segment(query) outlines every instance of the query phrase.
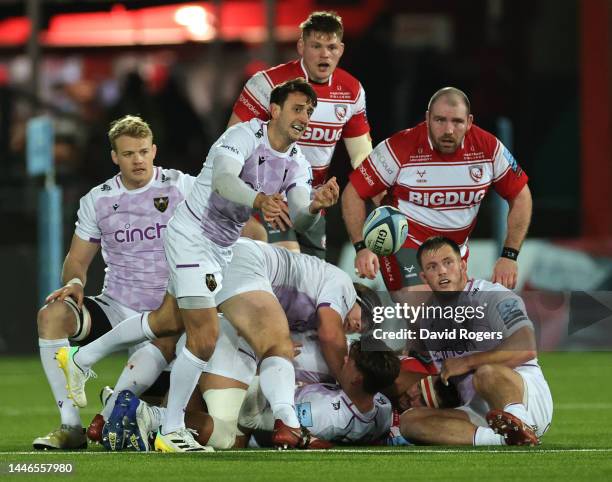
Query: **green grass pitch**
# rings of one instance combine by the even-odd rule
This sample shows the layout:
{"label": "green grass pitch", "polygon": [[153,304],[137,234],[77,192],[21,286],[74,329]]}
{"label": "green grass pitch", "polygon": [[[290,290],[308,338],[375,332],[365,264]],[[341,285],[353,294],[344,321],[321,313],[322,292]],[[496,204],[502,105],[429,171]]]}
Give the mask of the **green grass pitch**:
{"label": "green grass pitch", "polygon": [[[543,439],[543,445],[534,449],[505,447],[496,449],[435,447],[387,448],[347,448],[328,452],[218,451],[213,454],[169,454],[107,453],[95,446],[85,453],[32,452],[31,440],[58,426],[59,419],[37,357],[17,358],[0,358],[0,480],[63,480],[138,481],[191,480],[317,482],[330,480],[342,482],[354,481],[467,480],[612,480],[612,353],[550,353],[541,355],[540,360],[552,390],[555,405],[552,427]],[[115,383],[124,359],[115,357],[96,365],[99,378],[89,381],[87,389],[90,406],[81,413],[85,425],[98,410],[97,395],[102,386]],[[7,474],[8,463],[72,463],[73,475],[27,474]]]}

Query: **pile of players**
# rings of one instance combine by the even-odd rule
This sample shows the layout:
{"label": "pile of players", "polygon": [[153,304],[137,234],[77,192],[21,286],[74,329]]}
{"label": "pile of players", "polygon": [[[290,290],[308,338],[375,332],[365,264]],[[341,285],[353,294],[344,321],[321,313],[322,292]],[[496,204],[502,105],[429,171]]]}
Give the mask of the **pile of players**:
{"label": "pile of players", "polygon": [[[518,254],[529,224],[532,204],[526,175],[499,139],[474,125],[468,97],[456,87],[441,88],[431,97],[423,123],[397,133],[372,150],[362,84],[337,66],[344,49],[342,21],[334,12],[313,12],[302,25],[297,47],[300,59],[255,74],[247,83],[235,104],[228,128],[211,148],[198,177],[153,165],[157,151],[149,125],[131,114],[115,121],[108,132],[112,159],[120,172],[82,197],[75,232],[62,270],[64,286],[50,294],[37,319],[41,361],[61,415],[61,427],[32,442],[36,449],[86,449],[88,438],[111,450],[201,452],[249,445],[321,450],[339,444],[536,445],[552,419],[552,398],[537,361],[534,331],[521,299],[510,290],[516,283]],[[503,333],[503,339],[470,349],[424,341],[406,347],[414,356],[398,355],[370,335],[375,307],[382,305],[379,296],[325,260],[325,210],[338,202],[341,188],[327,173],[336,142],[343,137],[354,169],[342,195],[343,217],[356,251],[355,274],[373,279],[380,268],[393,301],[414,302],[413,294],[427,289],[432,303],[468,302],[482,292],[493,293],[484,317],[488,328]],[[475,223],[480,202],[491,186],[509,202],[508,235],[491,281],[467,279],[467,239]],[[398,207],[408,217],[411,234],[402,249],[393,256],[379,258],[365,247],[361,234],[368,198]],[[84,431],[78,409],[86,406],[85,385],[97,360],[125,348],[131,355],[114,388],[102,392],[103,409]],[[92,297],[83,296],[88,268],[100,247],[107,269],[102,294]]]}

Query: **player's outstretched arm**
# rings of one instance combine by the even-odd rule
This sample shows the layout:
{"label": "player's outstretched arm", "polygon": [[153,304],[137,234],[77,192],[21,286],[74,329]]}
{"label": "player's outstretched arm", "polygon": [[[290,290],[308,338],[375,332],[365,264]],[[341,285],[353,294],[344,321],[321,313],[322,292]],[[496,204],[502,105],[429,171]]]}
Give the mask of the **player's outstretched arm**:
{"label": "player's outstretched arm", "polygon": [[[366,217],[366,203],[359,195],[350,181],[342,193],[342,212],[345,223],[351,242],[354,244],[363,240],[363,227]],[[357,253],[355,260],[355,267],[357,274],[361,277],[366,277],[370,279],[374,279],[379,269],[379,262],[378,258],[373,252],[366,248],[362,248]]]}
{"label": "player's outstretched arm", "polygon": [[62,279],[65,284],[63,287],[54,291],[46,298],[45,302],[48,303],[58,299],[62,301],[69,296],[73,298],[77,303],[78,307],[82,307],[84,292],[84,286],[86,282],[87,272],[90,265],[100,246],[98,243],[93,243],[82,239],[75,234],[72,239],[70,249],[65,259],[62,272]]}
{"label": "player's outstretched arm", "polygon": [[[507,226],[507,236],[503,246],[519,251],[522,244],[526,236],[530,223],[532,212],[532,197],[528,186],[526,184],[516,197],[508,201],[509,207]],[[504,257],[500,257],[495,264],[491,281],[499,283],[510,289],[515,289],[518,276],[518,265],[517,261]]]}

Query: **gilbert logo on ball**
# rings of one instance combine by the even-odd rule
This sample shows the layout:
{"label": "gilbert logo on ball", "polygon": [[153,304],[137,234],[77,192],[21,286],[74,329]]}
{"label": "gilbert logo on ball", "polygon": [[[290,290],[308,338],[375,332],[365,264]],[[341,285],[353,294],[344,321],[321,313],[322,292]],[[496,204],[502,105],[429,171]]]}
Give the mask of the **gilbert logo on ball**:
{"label": "gilbert logo on ball", "polygon": [[387,256],[396,252],[400,249],[407,237],[408,233],[408,225],[406,216],[397,209],[390,206],[380,206],[370,213],[364,224],[363,231],[363,236],[366,247],[379,256]]}

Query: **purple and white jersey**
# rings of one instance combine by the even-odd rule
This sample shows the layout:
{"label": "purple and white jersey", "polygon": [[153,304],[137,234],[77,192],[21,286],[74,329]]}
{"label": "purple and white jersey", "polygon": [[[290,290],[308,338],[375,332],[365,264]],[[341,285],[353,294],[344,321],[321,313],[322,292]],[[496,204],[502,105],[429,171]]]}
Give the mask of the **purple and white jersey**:
{"label": "purple and white jersey", "polygon": [[343,321],[356,302],[356,294],[351,278],[342,270],[316,257],[298,253],[293,253],[283,248],[279,248],[263,243],[256,243],[265,260],[268,278],[274,292],[286,314],[291,331],[298,332],[318,329],[317,309],[321,307],[329,307],[336,311]]}
{"label": "purple and white jersey", "polygon": [[130,190],[126,189],[119,174],[94,188],[80,200],[75,234],[85,241],[101,244],[101,252],[107,268],[102,292],[119,303],[138,312],[153,310],[159,307],[166,291],[169,273],[163,246],[162,234],[175,210],[192,188],[195,178],[176,170],[169,170],[154,166],[154,175],[150,182],[142,188]]}
{"label": "purple and white jersey", "polygon": [[244,166],[238,177],[254,190],[270,195],[276,193],[286,192],[297,186],[304,186],[310,193],[312,182],[311,168],[296,144],[291,145],[285,153],[276,151],[270,145],[267,132],[268,124],[258,119],[253,119],[247,122],[236,124],[228,129],[211,148],[201,171],[197,178],[193,189],[187,197],[186,202],[178,208],[175,219],[180,223],[197,222],[208,239],[222,247],[230,247],[236,242],[244,225],[251,214],[252,208],[227,200],[212,190],[212,177],[215,161],[220,156],[228,156],[238,161]]}
{"label": "purple and white jersey", "polygon": [[392,409],[390,401],[383,395],[379,393],[373,397],[374,406],[368,413],[362,413],[357,409],[343,390],[337,385],[321,383],[306,385],[297,389],[295,393],[295,406],[301,425],[309,429],[314,436],[337,443],[370,443],[386,436],[390,429],[392,422]]}
{"label": "purple and white jersey", "polygon": [[[421,341],[425,348],[430,354],[436,366],[440,370],[445,359],[467,356],[473,353],[493,350],[506,339],[523,327],[529,327],[533,330],[533,324],[528,317],[525,305],[521,297],[500,284],[478,279],[469,279],[456,305],[463,306],[483,307],[484,317],[474,317],[470,322],[466,321],[466,326],[471,332],[494,333],[501,333],[501,339],[484,339],[480,341],[466,340],[458,336],[456,340],[447,340],[425,339]],[[467,405],[476,394],[473,384],[471,373],[449,379],[457,388],[462,402]],[[424,318],[419,321],[419,327],[428,331],[441,331],[448,326],[451,330],[461,326],[454,321],[442,320],[432,318]],[[538,360],[534,358],[523,365],[539,368]]]}

